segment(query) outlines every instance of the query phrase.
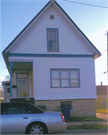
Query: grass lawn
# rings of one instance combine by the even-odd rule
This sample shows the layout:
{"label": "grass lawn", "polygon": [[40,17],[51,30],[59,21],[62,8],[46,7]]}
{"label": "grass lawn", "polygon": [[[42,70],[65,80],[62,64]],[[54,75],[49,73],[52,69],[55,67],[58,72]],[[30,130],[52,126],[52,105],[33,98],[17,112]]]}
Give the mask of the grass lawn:
{"label": "grass lawn", "polygon": [[108,113],[108,108],[102,108],[100,109],[96,109],[96,113]]}
{"label": "grass lawn", "polygon": [[98,118],[94,116],[90,117],[71,117],[70,120],[65,121],[68,122],[78,122],[91,121],[103,121],[103,119]]}
{"label": "grass lawn", "polygon": [[83,125],[76,125],[68,126],[67,129],[68,130],[83,129],[107,129],[107,125],[95,124],[85,124]]}

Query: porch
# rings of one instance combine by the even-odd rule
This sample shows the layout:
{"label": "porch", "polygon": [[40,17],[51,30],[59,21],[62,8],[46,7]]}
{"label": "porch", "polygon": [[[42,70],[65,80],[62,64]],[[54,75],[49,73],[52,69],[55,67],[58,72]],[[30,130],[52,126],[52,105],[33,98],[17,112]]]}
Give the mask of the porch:
{"label": "porch", "polygon": [[25,100],[28,99],[28,101],[32,99],[34,99],[33,81],[33,63],[31,62],[10,62],[10,101],[20,101],[22,100],[23,102],[25,98]]}

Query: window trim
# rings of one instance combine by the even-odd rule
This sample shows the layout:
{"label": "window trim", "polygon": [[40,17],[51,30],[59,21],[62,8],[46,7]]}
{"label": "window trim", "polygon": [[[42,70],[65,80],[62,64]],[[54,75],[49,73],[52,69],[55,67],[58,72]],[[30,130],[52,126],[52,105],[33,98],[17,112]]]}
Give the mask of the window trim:
{"label": "window trim", "polygon": [[[47,52],[59,52],[59,33],[58,28],[47,28]],[[54,50],[55,51],[50,51],[49,48],[49,42],[48,31],[50,30],[57,30],[57,50],[56,51]]]}
{"label": "window trim", "polygon": [[[57,68],[53,69],[50,69],[50,88],[80,88],[80,69],[76,68],[67,69],[62,69]],[[68,70],[69,72],[69,87],[62,87],[61,84],[61,71],[63,70],[65,70],[63,71]],[[52,87],[52,71],[54,70],[58,70],[59,71],[60,79],[60,87]],[[77,70],[78,72],[78,87],[72,87],[71,85],[70,72],[72,70]]]}

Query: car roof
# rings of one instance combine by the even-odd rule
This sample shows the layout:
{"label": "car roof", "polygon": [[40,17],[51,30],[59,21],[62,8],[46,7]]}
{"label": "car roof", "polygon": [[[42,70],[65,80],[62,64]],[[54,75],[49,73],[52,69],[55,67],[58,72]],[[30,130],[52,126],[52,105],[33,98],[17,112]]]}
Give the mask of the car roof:
{"label": "car roof", "polygon": [[30,103],[18,102],[14,103],[0,103],[2,104],[6,105],[5,104],[9,105],[18,104],[30,104]]}

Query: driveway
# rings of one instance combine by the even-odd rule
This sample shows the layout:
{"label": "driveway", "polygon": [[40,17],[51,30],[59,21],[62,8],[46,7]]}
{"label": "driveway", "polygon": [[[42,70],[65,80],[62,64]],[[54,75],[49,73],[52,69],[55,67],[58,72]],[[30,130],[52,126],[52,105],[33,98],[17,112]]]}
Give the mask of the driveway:
{"label": "driveway", "polygon": [[108,114],[96,113],[96,116],[99,118],[106,120],[108,120]]}

